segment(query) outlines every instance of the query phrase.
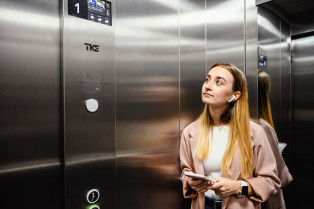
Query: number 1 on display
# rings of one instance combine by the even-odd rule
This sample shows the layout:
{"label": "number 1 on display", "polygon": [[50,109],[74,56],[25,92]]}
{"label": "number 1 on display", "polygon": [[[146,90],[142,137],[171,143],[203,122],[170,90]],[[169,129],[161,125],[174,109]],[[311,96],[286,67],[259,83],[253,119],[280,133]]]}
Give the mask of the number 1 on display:
{"label": "number 1 on display", "polygon": [[77,9],[77,13],[81,13],[79,11],[79,3],[75,4],[75,6]]}

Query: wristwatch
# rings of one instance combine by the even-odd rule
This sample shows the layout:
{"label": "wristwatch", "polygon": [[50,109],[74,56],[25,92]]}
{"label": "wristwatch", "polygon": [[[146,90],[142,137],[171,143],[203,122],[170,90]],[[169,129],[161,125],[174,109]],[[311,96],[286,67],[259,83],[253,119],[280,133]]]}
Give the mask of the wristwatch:
{"label": "wristwatch", "polygon": [[238,196],[239,197],[243,197],[248,195],[248,186],[246,182],[241,180],[240,179],[241,184],[241,188],[240,193]]}

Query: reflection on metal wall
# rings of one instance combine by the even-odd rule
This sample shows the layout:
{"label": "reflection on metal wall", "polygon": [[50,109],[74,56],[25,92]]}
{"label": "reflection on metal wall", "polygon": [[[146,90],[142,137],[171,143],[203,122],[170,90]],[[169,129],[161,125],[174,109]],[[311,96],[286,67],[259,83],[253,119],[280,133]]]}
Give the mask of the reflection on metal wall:
{"label": "reflection on metal wall", "polygon": [[313,33],[294,36],[292,40],[292,57],[293,61],[292,66],[292,101],[293,133],[293,144],[291,145],[293,148],[293,171],[294,177],[293,208],[308,208],[311,203],[295,201],[299,198],[312,198],[311,193],[305,193],[301,195],[297,191],[301,189],[306,185],[310,187],[314,186],[314,181],[312,178],[308,178],[308,174],[314,173],[312,158],[313,160],[313,151],[314,143],[313,139],[314,115],[313,109],[314,103],[313,97],[314,89],[313,83],[314,77],[314,37]]}
{"label": "reflection on metal wall", "polygon": [[270,99],[272,111],[272,114],[276,130],[280,140],[286,141],[283,139],[281,139],[281,117],[280,113],[281,109],[281,72],[281,34],[280,19],[276,16],[263,7],[258,7],[258,40],[259,54],[267,57],[267,66],[259,66],[259,70],[265,71],[270,77],[272,81],[271,86]]}
{"label": "reflection on metal wall", "polygon": [[168,209],[179,208],[180,202],[180,187],[178,179],[179,173],[178,167],[179,109],[179,70],[178,39],[179,35],[178,20],[178,1],[161,1],[151,0],[147,1],[133,0],[122,0],[116,2],[116,109],[116,142],[117,164],[117,208],[143,208],[163,208]]}
{"label": "reflection on metal wall", "polygon": [[2,0],[0,7],[0,96],[0,182],[2,194],[1,199],[1,208],[29,208],[38,209],[45,208],[49,209],[62,208],[62,183],[60,151],[61,142],[60,135],[60,36],[59,1],[44,0],[12,1]]}
{"label": "reflection on metal wall", "polygon": [[257,50],[258,32],[257,25],[257,8],[254,0],[245,0],[245,56],[244,54],[245,60],[245,72],[247,80],[249,100],[250,117],[255,118],[258,116],[257,110],[258,106],[257,93],[257,70],[258,66],[257,59],[258,55]]}
{"label": "reflection on metal wall", "polygon": [[[291,81],[291,74],[290,51],[290,26],[268,10],[263,7],[258,7],[258,37],[259,55],[262,55],[266,57],[266,66],[259,65],[259,70],[265,71],[271,77],[271,85],[270,98],[273,120],[279,141],[288,143],[289,146],[286,148],[283,154],[283,158],[290,169],[292,168],[291,153],[292,144],[291,131]],[[287,208],[291,208],[291,202],[293,198],[291,198],[291,192],[289,188],[284,190],[286,206]]]}

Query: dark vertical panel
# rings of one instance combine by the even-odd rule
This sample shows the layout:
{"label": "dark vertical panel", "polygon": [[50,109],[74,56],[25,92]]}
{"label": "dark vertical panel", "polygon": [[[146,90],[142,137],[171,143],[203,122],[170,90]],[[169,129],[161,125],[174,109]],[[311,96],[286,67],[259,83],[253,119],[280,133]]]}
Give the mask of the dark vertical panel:
{"label": "dark vertical panel", "polygon": [[293,61],[291,74],[292,76],[292,117],[293,121],[292,125],[293,129],[293,142],[292,146],[293,164],[293,174],[294,178],[293,187],[293,208],[307,208],[311,207],[311,203],[298,201],[299,198],[308,199],[312,198],[311,192],[300,193],[297,191],[304,189],[305,184],[307,188],[311,188],[314,186],[314,182],[313,178],[309,178],[309,174],[313,174],[314,170],[312,159],[313,159],[313,146],[314,148],[313,134],[314,120],[313,122],[314,114],[313,108],[314,104],[314,87],[313,83],[314,77],[314,38],[313,34],[309,34],[309,36],[305,36],[301,37],[297,37],[292,40],[292,51]]}
{"label": "dark vertical panel", "polygon": [[179,31],[178,8],[178,1],[154,0],[122,0],[116,2],[116,109],[116,138],[117,160],[117,208],[121,209],[125,208],[144,209],[149,208],[153,209],[158,208],[171,209],[180,207],[180,191],[178,158],[179,138],[179,48],[178,35]]}
{"label": "dark vertical panel", "polygon": [[59,1],[40,0],[14,1],[5,1],[1,1],[0,12],[0,93],[1,100],[0,105],[0,162],[1,208],[7,208],[16,209],[20,208],[47,209],[63,208],[62,197],[63,193],[62,188],[61,153],[60,120],[60,34]]}

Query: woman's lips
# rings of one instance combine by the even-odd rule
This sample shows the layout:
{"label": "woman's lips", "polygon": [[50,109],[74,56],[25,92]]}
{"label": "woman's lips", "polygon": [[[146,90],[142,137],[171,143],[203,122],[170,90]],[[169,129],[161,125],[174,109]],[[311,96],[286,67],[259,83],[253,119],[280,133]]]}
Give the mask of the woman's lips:
{"label": "woman's lips", "polygon": [[204,97],[205,96],[215,97],[211,94],[207,93],[203,93]]}

